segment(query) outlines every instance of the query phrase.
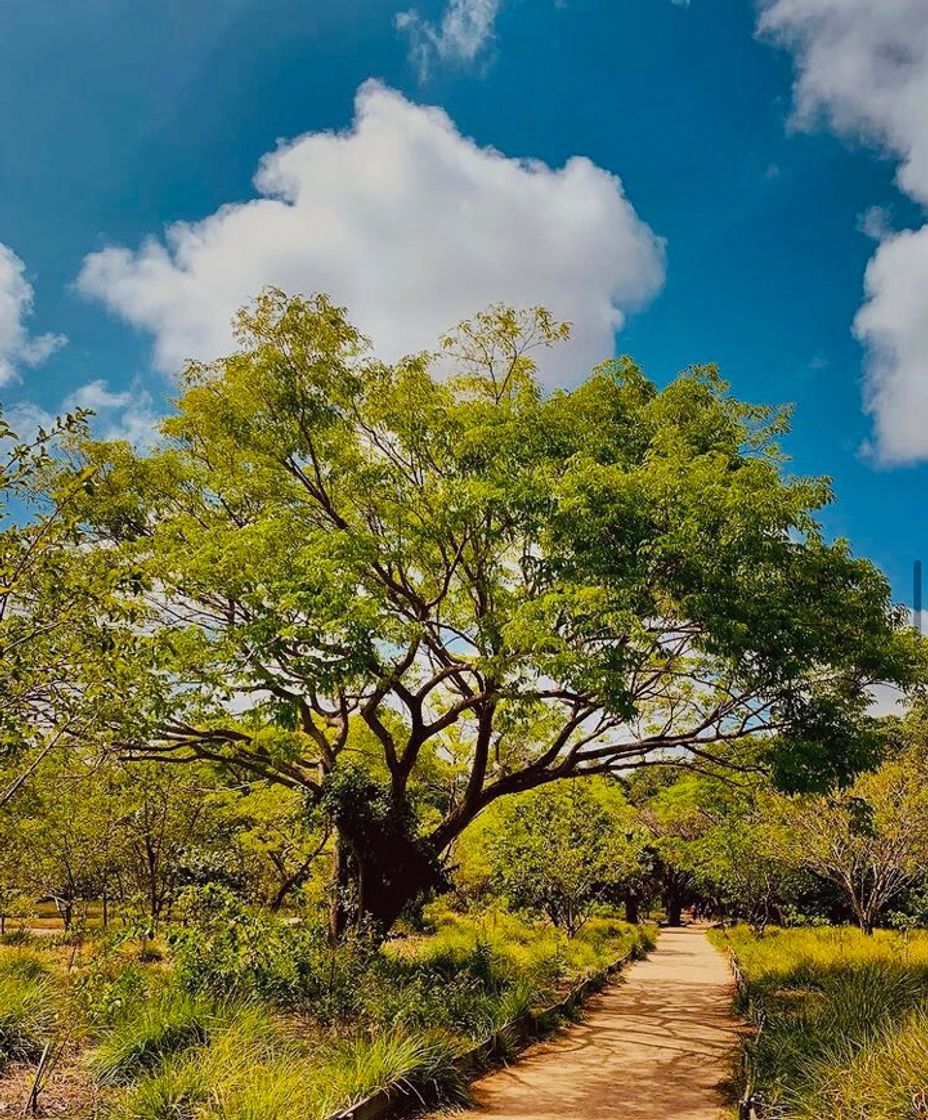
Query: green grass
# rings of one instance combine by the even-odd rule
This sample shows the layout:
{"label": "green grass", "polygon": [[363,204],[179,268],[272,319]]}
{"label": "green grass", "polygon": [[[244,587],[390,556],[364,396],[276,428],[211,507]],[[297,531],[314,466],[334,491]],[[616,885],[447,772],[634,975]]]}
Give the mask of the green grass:
{"label": "green grass", "polygon": [[[109,1120],[322,1120],[392,1082],[430,1083],[441,1100],[458,1101],[463,1091],[452,1058],[533,1007],[537,1007],[581,975],[596,970],[634,948],[640,952],[653,943],[653,932],[603,918],[589,924],[582,936],[571,941],[550,928],[501,913],[465,917],[435,909],[431,935],[397,939],[366,959],[363,971],[348,968],[340,982],[351,989],[317,1007],[311,1000],[294,1014],[292,983],[277,985],[273,975],[263,975],[261,992],[286,992],[283,1004],[234,982],[233,996],[225,995],[231,974],[223,965],[221,988],[183,987],[189,974],[182,970],[152,989],[132,990],[114,1021],[98,1026],[99,1040],[88,1061],[107,1091]],[[275,969],[285,947],[275,929],[264,964]],[[304,989],[310,995],[323,989],[310,977]],[[248,946],[247,968],[254,973],[254,946]],[[333,1019],[332,1006],[343,1009]]]}
{"label": "green grass", "polygon": [[44,1038],[52,1028],[55,1018],[55,1002],[50,973],[47,965],[38,955],[27,950],[3,949],[0,953],[0,1068],[10,1059],[34,1057],[39,1051]]}
{"label": "green grass", "polygon": [[154,1066],[164,1058],[195,1043],[206,1041],[215,1013],[213,1005],[203,998],[184,991],[175,985],[170,985],[145,998],[128,1004],[89,1056],[88,1066],[102,1083],[125,1082],[143,1070]]}
{"label": "green grass", "polygon": [[906,1120],[928,1115],[928,933],[902,934],[880,930],[870,938],[851,928],[771,930],[760,940],[743,927],[713,935],[718,945],[734,950],[748,985],[740,1010],[762,1025],[757,1040],[748,1043],[748,1062],[767,1116],[811,1120]]}
{"label": "green grass", "polygon": [[392,1032],[334,1040],[304,1038],[287,1031],[265,1008],[243,1007],[219,1017],[209,1041],[172,1054],[144,1074],[110,1103],[108,1120],[320,1120],[394,1081],[431,1079],[441,1083],[445,1097],[451,1099],[459,1089],[448,1069],[453,1049],[448,1040],[435,1035]]}

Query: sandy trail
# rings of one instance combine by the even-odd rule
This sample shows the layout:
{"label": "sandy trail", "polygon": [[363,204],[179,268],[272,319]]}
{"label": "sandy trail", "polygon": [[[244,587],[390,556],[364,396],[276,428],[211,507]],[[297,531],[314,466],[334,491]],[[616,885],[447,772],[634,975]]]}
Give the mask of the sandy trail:
{"label": "sandy trail", "polygon": [[633,964],[616,984],[589,1002],[583,1022],[549,1041],[532,1046],[513,1066],[494,1072],[474,1084],[475,1120],[598,1120],[605,1118],[663,1120],[717,1120],[724,1112],[720,1085],[730,1073],[732,1053],[737,1042],[737,1026],[730,1013],[733,986],[725,960],[708,942],[701,928],[663,930],[656,949],[647,960]]}

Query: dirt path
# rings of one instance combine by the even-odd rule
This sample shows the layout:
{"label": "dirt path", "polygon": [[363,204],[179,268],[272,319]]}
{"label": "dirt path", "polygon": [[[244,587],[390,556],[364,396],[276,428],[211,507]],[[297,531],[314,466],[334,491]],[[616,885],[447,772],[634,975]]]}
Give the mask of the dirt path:
{"label": "dirt path", "polygon": [[589,1002],[583,1022],[550,1041],[533,1046],[516,1064],[483,1078],[474,1085],[475,1120],[603,1120],[608,1117],[624,1120],[717,1120],[724,1113],[720,1085],[729,1074],[737,1027],[729,1012],[733,986],[726,963],[707,941],[702,929],[663,930],[656,951],[646,960],[633,964],[618,983]]}

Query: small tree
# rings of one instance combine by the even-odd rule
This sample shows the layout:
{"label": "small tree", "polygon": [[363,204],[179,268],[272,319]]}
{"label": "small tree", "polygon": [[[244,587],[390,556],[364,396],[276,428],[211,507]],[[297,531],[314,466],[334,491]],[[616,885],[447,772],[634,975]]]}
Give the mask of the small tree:
{"label": "small tree", "polygon": [[8,809],[0,814],[0,934],[6,933],[8,920],[20,907],[24,902],[31,884],[27,882],[29,863],[29,851],[24,843],[19,818]]}
{"label": "small tree", "polygon": [[682,775],[671,785],[662,790],[643,811],[655,834],[655,844],[684,887],[719,912],[744,919],[760,934],[797,887],[797,869],[790,861],[787,845],[773,809],[777,797],[769,782],[760,775],[745,775],[736,783],[721,771],[714,775]]}
{"label": "small tree", "polygon": [[712,822],[698,798],[699,783],[689,782],[684,774],[682,779],[660,789],[639,811],[639,818],[649,833],[651,855],[651,874],[657,885],[668,924],[675,927],[682,924],[683,909],[693,898],[696,877],[694,869],[696,843],[711,826]]}
{"label": "small tree", "polygon": [[766,798],[742,807],[742,812],[729,813],[717,820],[694,846],[692,856],[696,882],[702,893],[711,892],[728,914],[748,922],[755,934],[762,935],[768,923],[780,919],[784,906],[794,898],[801,885],[801,875],[791,858],[782,830],[768,818]]}
{"label": "small tree", "polygon": [[616,786],[594,781],[562,784],[520,796],[501,806],[489,837],[488,855],[495,880],[513,906],[542,913],[573,937],[589,917],[594,907],[637,871],[639,849],[627,837],[634,819]]}
{"label": "small tree", "polygon": [[90,757],[80,757],[71,752],[47,760],[23,791],[20,812],[22,841],[28,850],[30,885],[35,892],[53,900],[66,930],[83,917],[86,905],[102,896],[107,879],[112,876],[117,858],[117,834],[119,806],[111,791],[106,772]]}
{"label": "small tree", "polygon": [[240,852],[256,897],[263,899],[276,913],[292,895],[304,887],[330,847],[330,828],[320,813],[307,808],[304,797],[298,791],[274,784],[261,784],[215,794],[216,807],[222,820],[230,831],[230,838]]}
{"label": "small tree", "polygon": [[781,800],[780,817],[792,844],[792,859],[840,889],[864,933],[870,934],[884,909],[928,872],[928,789],[923,768],[912,755],[885,762],[877,771],[862,775],[850,789],[825,797],[807,797]]}

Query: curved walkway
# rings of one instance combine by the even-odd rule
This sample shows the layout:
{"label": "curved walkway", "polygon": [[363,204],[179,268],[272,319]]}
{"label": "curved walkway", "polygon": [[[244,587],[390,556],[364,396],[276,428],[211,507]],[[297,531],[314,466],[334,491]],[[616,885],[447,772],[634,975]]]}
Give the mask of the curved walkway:
{"label": "curved walkway", "polygon": [[701,928],[662,930],[656,950],[646,960],[634,963],[617,983],[587,1003],[584,1020],[551,1040],[531,1047],[513,1066],[492,1073],[474,1084],[475,1120],[606,1120],[671,1120],[716,1120],[723,1115],[723,1086],[731,1071],[738,1029],[729,1011],[734,988],[725,960],[708,942]]}

